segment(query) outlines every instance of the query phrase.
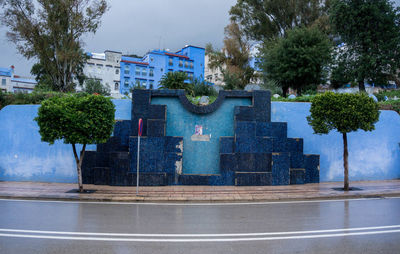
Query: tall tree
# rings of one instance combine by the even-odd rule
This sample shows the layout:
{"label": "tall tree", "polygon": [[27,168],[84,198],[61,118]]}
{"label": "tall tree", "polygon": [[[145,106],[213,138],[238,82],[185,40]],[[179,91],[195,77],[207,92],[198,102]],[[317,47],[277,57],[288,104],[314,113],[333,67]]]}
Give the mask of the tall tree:
{"label": "tall tree", "polygon": [[245,33],[251,39],[259,41],[264,41],[276,37],[283,37],[287,31],[299,26],[309,26],[314,24],[320,26],[321,28],[325,28],[327,23],[327,16],[326,12],[328,4],[326,0],[248,0],[238,0],[236,4],[230,10],[231,19],[238,23],[242,26]]}
{"label": "tall tree", "polygon": [[397,71],[400,66],[400,13],[399,9],[395,9],[392,3],[387,0],[333,0],[330,11],[330,19],[333,32],[339,35],[345,44],[346,51],[341,53],[337,58],[340,67],[345,61],[351,70],[351,79],[358,82],[360,91],[365,91],[364,81],[380,84],[386,84],[389,79],[395,80]]}
{"label": "tall tree", "polygon": [[28,59],[35,58],[39,61],[43,69],[42,73],[49,76],[57,90],[64,92],[74,90],[74,77],[79,76],[79,71],[86,57],[82,49],[82,36],[87,33],[95,33],[100,23],[101,18],[108,8],[105,0],[2,0],[1,22],[8,28],[7,36],[9,40],[16,44],[17,50]]}
{"label": "tall tree", "polygon": [[244,32],[238,24],[232,21],[225,29],[224,48],[220,51],[216,51],[209,45],[206,50],[209,56],[210,66],[211,69],[219,68],[223,74],[225,83],[230,83],[226,85],[231,89],[244,89],[245,86],[250,83],[255,76],[254,69],[249,64],[251,56],[250,53],[250,49],[251,45],[245,36]]}
{"label": "tall tree", "polygon": [[336,94],[328,91],[327,93],[318,95],[312,100],[311,109],[310,108],[311,115],[307,117],[308,122],[312,127],[316,134],[327,134],[332,130],[336,130],[342,134],[343,144],[344,188],[347,192],[349,188],[348,150],[347,133],[359,130],[370,131],[375,130],[375,124],[379,119],[379,106],[374,100],[364,93],[354,94]]}
{"label": "tall tree", "polygon": [[277,39],[265,44],[260,54],[261,64],[260,66],[266,79],[273,80],[282,88],[285,98],[289,87],[297,90],[298,95],[301,95],[302,89],[310,85],[317,85],[321,83],[327,75],[324,69],[329,63],[331,56],[331,43],[327,36],[316,28],[297,28],[287,32],[287,37]]}

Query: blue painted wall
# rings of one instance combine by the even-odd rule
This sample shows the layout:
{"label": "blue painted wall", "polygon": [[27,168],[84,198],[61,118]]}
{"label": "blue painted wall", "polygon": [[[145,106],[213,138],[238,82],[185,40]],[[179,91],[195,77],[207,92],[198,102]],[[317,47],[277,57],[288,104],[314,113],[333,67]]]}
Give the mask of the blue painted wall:
{"label": "blue painted wall", "polygon": [[[218,109],[212,113],[199,115],[187,111],[181,104],[178,98],[152,98],[152,104],[167,105],[167,113],[166,136],[183,136],[183,174],[220,174],[219,165],[220,156],[219,151],[219,144],[220,137],[227,136],[234,136],[234,107],[251,105],[251,99],[226,99]],[[211,135],[210,141],[192,141],[191,136],[195,134],[195,125],[201,125],[203,130],[203,135]]]}
{"label": "blue painted wall", "polygon": [[[38,124],[33,120],[36,116],[39,105],[11,105],[3,108],[0,112],[0,181],[30,181],[75,183],[77,180],[76,168],[71,145],[67,145],[62,142],[58,141],[53,145],[41,141]],[[131,113],[131,100],[112,100],[116,106],[116,119],[129,120]],[[86,150],[96,150],[96,145],[89,145]],[[81,145],[76,148],[81,150]]]}
{"label": "blue painted wall", "polygon": [[[393,111],[381,111],[380,118],[375,130],[371,132],[359,131],[348,134],[349,164],[349,174],[350,180],[374,180],[393,179],[400,178],[400,115]],[[316,135],[308,124],[306,118],[309,115],[310,103],[272,102],[272,121],[288,122],[288,137],[300,137],[304,139],[304,154],[320,154],[320,181],[343,181],[343,151],[342,134],[333,131],[327,135]]]}
{"label": "blue painted wall", "polygon": [[[37,113],[38,105],[14,105],[3,108],[0,112],[0,180],[9,181],[76,182],[76,169],[71,146],[58,142],[52,146],[40,141],[37,124],[33,120]],[[380,120],[376,125],[376,130],[372,132],[359,131],[348,135],[349,143],[349,156],[350,180],[368,180],[400,178],[400,117],[395,111],[381,111]],[[288,122],[288,136],[304,138],[304,153],[320,154],[320,177],[321,181],[342,181],[343,177],[342,154],[342,139],[340,134],[332,132],[328,135],[314,135],[305,118],[309,113],[310,103],[294,103],[272,102],[272,121],[277,122],[281,121]],[[131,100],[114,100],[116,107],[116,119],[129,120],[131,112]],[[232,120],[224,131],[233,133],[233,118]],[[169,133],[167,125],[167,135],[174,135]],[[88,148],[94,150],[94,145]],[[193,132],[194,127],[188,129]],[[167,114],[171,110],[167,108]],[[208,133],[204,129],[204,134]],[[224,117],[229,118],[228,114]]]}

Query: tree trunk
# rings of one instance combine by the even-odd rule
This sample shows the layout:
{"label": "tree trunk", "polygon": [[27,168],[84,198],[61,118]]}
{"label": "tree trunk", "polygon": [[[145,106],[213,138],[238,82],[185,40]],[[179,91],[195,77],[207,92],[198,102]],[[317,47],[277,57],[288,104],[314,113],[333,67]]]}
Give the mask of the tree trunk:
{"label": "tree trunk", "polygon": [[349,190],[349,184],[348,167],[348,152],[347,137],[347,133],[342,133],[343,137],[344,152],[343,152],[344,170],[344,190],[347,191]]}
{"label": "tree trunk", "polygon": [[74,155],[77,167],[78,181],[79,192],[82,193],[83,191],[83,187],[82,174],[81,167],[83,160],[84,157],[86,144],[84,144],[80,153],[80,156],[78,157],[76,150],[75,144],[72,144]]}
{"label": "tree trunk", "polygon": [[297,90],[297,94],[298,98],[300,96],[302,96],[302,90],[303,89],[299,88]]}
{"label": "tree trunk", "polygon": [[286,86],[282,87],[282,93],[284,98],[288,97],[287,96],[288,91],[289,87],[284,87]]}
{"label": "tree trunk", "polygon": [[363,80],[358,82],[359,87],[359,91],[362,92],[366,92],[364,81]]}

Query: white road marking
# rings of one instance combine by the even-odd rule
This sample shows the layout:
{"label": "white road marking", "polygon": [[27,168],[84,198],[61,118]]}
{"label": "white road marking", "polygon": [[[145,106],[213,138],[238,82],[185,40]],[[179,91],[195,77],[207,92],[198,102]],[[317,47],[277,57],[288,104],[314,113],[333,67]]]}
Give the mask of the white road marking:
{"label": "white road marking", "polygon": [[275,232],[251,233],[236,233],[214,234],[146,234],[134,233],[136,234],[128,233],[108,233],[86,232],[50,231],[34,230],[12,229],[0,228],[0,232],[26,233],[39,234],[69,235],[79,235],[102,236],[108,236],[131,237],[237,237],[258,236],[281,235],[304,234],[330,233],[337,232],[362,231],[378,230],[387,229],[391,229],[400,228],[400,225],[389,225],[387,226],[363,227],[353,228],[333,229],[302,231]]}
{"label": "white road marking", "polygon": [[[280,201],[258,202],[256,201],[252,202],[248,202],[220,203],[216,202],[206,203],[171,203],[163,202],[159,203],[135,202],[114,202],[106,201],[108,202],[90,201],[71,201],[49,200],[40,200],[18,199],[0,199],[0,201],[21,202],[28,202],[37,203],[35,202],[44,203],[54,203],[77,204],[90,204],[113,205],[139,205],[162,206],[225,206],[258,205],[281,204],[290,204],[313,203],[338,202],[349,201],[360,201],[379,200],[388,199],[389,197],[379,197],[375,198],[339,199],[315,200],[308,200],[286,201]],[[390,197],[391,199],[400,199],[400,197]]]}
{"label": "white road marking", "polygon": [[309,239],[323,238],[336,237],[359,236],[366,235],[387,234],[392,233],[400,233],[400,229],[395,230],[374,231],[364,232],[353,232],[337,234],[328,234],[310,235],[288,236],[267,237],[253,238],[211,238],[189,239],[175,238],[177,239],[137,238],[131,238],[89,237],[80,237],[62,236],[40,235],[9,234],[0,233],[0,237],[7,237],[28,238],[43,239],[66,240],[72,240],[95,241],[108,241],[131,242],[226,242],[249,241],[259,241],[282,240]]}

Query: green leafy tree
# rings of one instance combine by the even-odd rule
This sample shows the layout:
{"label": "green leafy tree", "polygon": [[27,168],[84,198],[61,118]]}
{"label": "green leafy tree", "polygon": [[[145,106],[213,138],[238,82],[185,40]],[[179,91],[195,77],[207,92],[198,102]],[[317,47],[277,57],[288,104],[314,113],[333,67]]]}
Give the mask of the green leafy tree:
{"label": "green leafy tree", "polygon": [[378,104],[374,102],[374,100],[364,93],[356,94],[336,94],[328,91],[327,93],[318,95],[312,99],[311,110],[310,108],[311,115],[307,117],[308,122],[312,127],[316,134],[328,134],[331,130],[335,130],[342,134],[344,147],[343,151],[344,169],[344,190],[349,191],[348,161],[347,133],[361,129],[365,131],[371,131],[375,129],[375,124],[379,119],[379,115]]}
{"label": "green leafy tree", "polygon": [[275,40],[265,44],[261,50],[260,59],[260,68],[262,69],[266,79],[273,80],[282,87],[283,94],[286,98],[287,91],[289,87],[297,90],[298,95],[301,95],[302,89],[310,85],[317,85],[324,81],[327,73],[324,68],[328,65],[331,57],[331,43],[326,35],[315,28],[307,28],[297,28],[287,32],[287,37],[278,38]]}
{"label": "green leafy tree", "polygon": [[238,0],[236,4],[230,10],[231,19],[237,22],[242,26],[245,33],[249,38],[258,41],[265,41],[277,37],[284,37],[287,31],[300,26],[307,26],[316,25],[325,30],[327,29],[328,23],[327,13],[328,1],[320,0],[242,0]]}
{"label": "green leafy tree", "polygon": [[220,51],[214,50],[210,44],[206,47],[206,51],[209,56],[209,65],[211,69],[220,69],[224,77],[225,84],[230,83],[225,88],[240,89],[244,89],[245,86],[250,83],[252,79],[256,77],[254,69],[249,64],[251,56],[250,53],[250,44],[240,26],[236,22],[231,22],[225,29],[224,48]]}
{"label": "green leafy tree", "polygon": [[[40,127],[39,131],[42,141],[47,142],[51,145],[57,140],[63,140],[65,144],[71,144],[72,146],[77,168],[79,192],[83,192],[81,165],[85,154],[86,144],[92,144],[105,143],[112,134],[114,123],[115,106],[110,99],[99,95],[75,94],[61,97],[54,97],[43,101],[38,111],[38,115],[35,119]],[[76,144],[83,144],[82,149],[78,156]]]}
{"label": "green leafy tree", "polygon": [[111,89],[110,88],[110,87],[103,85],[99,80],[91,79],[93,78],[89,78],[85,80],[84,85],[83,91],[89,94],[99,94],[105,96],[110,96]]}
{"label": "green leafy tree", "polygon": [[350,67],[351,81],[358,81],[360,91],[365,91],[364,81],[380,84],[387,84],[387,80],[396,80],[396,74],[400,66],[400,14],[399,9],[395,9],[392,3],[387,0],[333,0],[330,11],[330,19],[333,32],[339,35],[344,43],[346,51],[336,58],[340,62],[346,62]]}
{"label": "green leafy tree", "polygon": [[89,33],[94,33],[97,29],[100,23],[100,19],[107,9],[107,4],[105,0],[3,0],[1,3],[2,9],[0,12],[2,24],[8,28],[7,36],[9,40],[16,44],[18,52],[28,59],[34,58],[38,59],[41,66],[40,73],[52,81],[52,85],[56,90],[64,92],[73,90],[75,86],[74,79],[80,76],[81,70],[86,57],[82,49],[82,35]]}
{"label": "green leafy tree", "polygon": [[193,89],[191,84],[187,83],[184,82],[189,79],[188,74],[184,72],[169,72],[164,74],[160,80],[159,84],[161,89],[185,89],[188,94],[192,94]]}

